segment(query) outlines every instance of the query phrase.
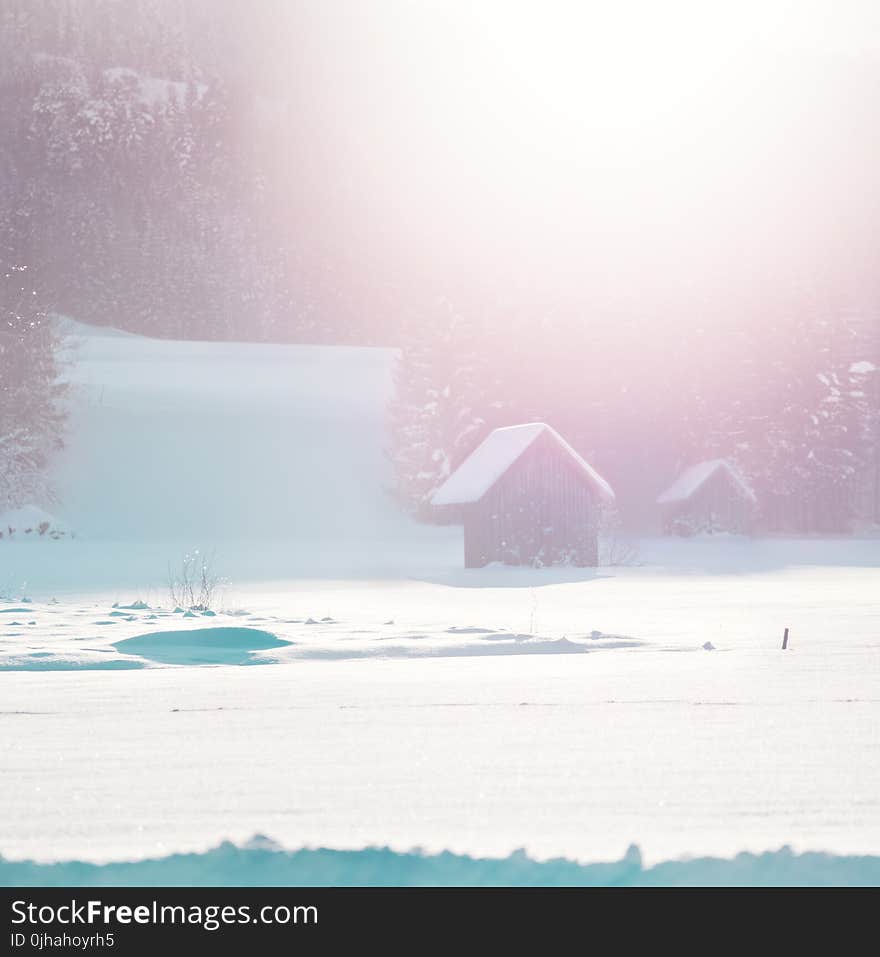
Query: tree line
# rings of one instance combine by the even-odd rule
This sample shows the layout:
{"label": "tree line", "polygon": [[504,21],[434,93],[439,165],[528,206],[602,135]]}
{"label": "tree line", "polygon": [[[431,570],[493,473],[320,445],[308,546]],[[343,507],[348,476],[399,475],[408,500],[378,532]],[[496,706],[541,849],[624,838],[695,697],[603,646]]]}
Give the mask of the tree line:
{"label": "tree line", "polygon": [[299,232],[287,200],[300,171],[278,163],[277,129],[290,126],[289,103],[248,80],[250,63],[236,61],[236,50],[258,58],[260,49],[234,41],[244,8],[195,0],[88,0],[46,0],[41,4],[12,0],[0,9],[0,248],[6,261],[39,267],[44,300],[52,309],[85,321],[163,337],[284,341],[348,341],[374,334],[356,322],[341,283]]}
{"label": "tree line", "polygon": [[610,302],[526,309],[519,300],[505,304],[455,303],[441,297],[425,309],[406,337],[396,368],[397,394],[392,407],[392,449],[398,497],[407,509],[426,519],[437,518],[429,504],[432,493],[494,427],[543,420],[559,430],[615,486],[625,517],[639,525],[650,521],[654,498],[687,466],[714,457],[733,461],[755,490],[765,531],[846,532],[859,512],[859,495],[876,460],[878,427],[877,374],[868,358],[876,358],[877,317],[837,306],[811,284],[791,282],[703,296],[693,289],[648,311]]}
{"label": "tree line", "polygon": [[[398,497],[407,509],[426,516],[431,493],[494,426],[539,419],[552,423],[611,480],[634,516],[682,467],[716,455],[734,460],[756,489],[767,528],[843,529],[856,509],[858,486],[876,452],[876,376],[859,360],[876,359],[876,254],[860,218],[844,230],[812,232],[841,238],[809,262],[799,246],[784,258],[786,233],[781,227],[764,274],[746,274],[723,244],[705,258],[721,274],[700,283],[675,275],[657,287],[633,275],[597,292],[599,265],[586,261],[561,283],[501,265],[495,291],[468,292],[469,277],[431,275],[423,281],[404,266],[399,281],[377,269],[376,290],[364,289],[331,249],[306,195],[317,182],[322,200],[334,193],[330,175],[314,177],[323,155],[311,150],[325,104],[305,86],[291,99],[279,86],[292,50],[270,50],[283,0],[254,6],[225,0],[7,0],[0,10],[0,270],[4,283],[0,355],[0,468],[18,476],[19,500],[60,434],[55,347],[48,312],[163,337],[400,345],[390,444]],[[836,145],[849,129],[870,132],[876,62],[845,66],[810,126]],[[876,171],[859,159],[841,196],[858,196],[867,221],[876,201]],[[779,184],[805,167],[809,136],[777,160]],[[818,262],[841,274],[852,263],[870,287],[845,296],[846,281],[826,282]],[[824,184],[846,158],[836,150],[817,167]],[[649,263],[659,251],[648,245],[631,251]],[[578,260],[579,252],[554,248],[550,252]],[[504,257],[488,248],[481,263]],[[13,498],[8,477],[0,502]],[[858,105],[854,118],[840,104]],[[428,281],[446,297],[427,292]]]}

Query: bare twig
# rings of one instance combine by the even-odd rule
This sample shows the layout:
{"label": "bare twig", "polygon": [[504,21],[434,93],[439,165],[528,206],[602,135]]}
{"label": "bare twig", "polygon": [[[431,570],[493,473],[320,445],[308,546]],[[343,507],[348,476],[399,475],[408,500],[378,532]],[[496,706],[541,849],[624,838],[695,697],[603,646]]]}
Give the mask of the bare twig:
{"label": "bare twig", "polygon": [[197,549],[192,552],[184,555],[178,572],[174,572],[169,563],[168,576],[168,588],[171,601],[175,606],[194,611],[205,611],[212,610],[219,586],[223,583],[214,566],[215,553],[203,554]]}

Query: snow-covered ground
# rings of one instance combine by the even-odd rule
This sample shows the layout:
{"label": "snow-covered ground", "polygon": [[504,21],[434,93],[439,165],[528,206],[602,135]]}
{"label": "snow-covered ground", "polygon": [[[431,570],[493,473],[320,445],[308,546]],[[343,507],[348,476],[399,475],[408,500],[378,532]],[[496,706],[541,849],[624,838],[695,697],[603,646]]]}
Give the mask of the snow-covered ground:
{"label": "snow-covered ground", "polygon": [[[648,864],[685,855],[723,855],[779,849],[880,855],[880,543],[876,540],[651,540],[638,543],[638,565],[598,569],[462,569],[460,529],[415,527],[398,515],[386,493],[383,410],[390,386],[390,351],[155,342],[118,334],[82,335],[72,367],[77,404],[69,450],[58,464],[59,514],[75,539],[0,542],[0,855],[9,859],[119,861],[196,851],[265,834],[285,848],[389,846],[502,857],[521,847],[537,859],[618,860],[636,843]],[[186,616],[169,603],[167,576],[194,547],[210,555],[223,583],[212,615]],[[783,627],[792,629],[789,651],[780,650]]]}
{"label": "snow-covered ground", "polygon": [[[112,608],[108,601],[8,604],[0,606],[3,664],[28,670],[3,673],[3,767],[7,784],[0,797],[0,849],[9,857],[123,859],[195,849],[264,832],[287,847],[388,845],[499,855],[521,846],[538,856],[564,855],[588,861],[617,858],[635,841],[650,861],[687,854],[730,854],[791,844],[797,849],[880,854],[880,656],[874,568],[799,566],[744,576],[624,568],[566,583],[482,588],[414,581],[293,581],[277,591],[251,584],[244,614],[191,618],[156,610]],[[238,628],[259,629],[289,644],[240,653],[244,660],[276,663],[262,667],[182,667],[169,664],[158,639],[129,651],[125,638],[189,630],[206,661],[228,662]],[[779,649],[784,625],[793,628],[789,651]],[[218,626],[233,634],[232,648],[213,636]]]}

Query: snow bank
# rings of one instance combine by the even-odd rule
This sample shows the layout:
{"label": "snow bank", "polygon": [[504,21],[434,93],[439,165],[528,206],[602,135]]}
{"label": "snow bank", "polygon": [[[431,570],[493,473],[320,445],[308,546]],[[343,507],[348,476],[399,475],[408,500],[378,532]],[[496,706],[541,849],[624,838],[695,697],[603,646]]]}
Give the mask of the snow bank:
{"label": "snow bank", "polygon": [[358,850],[304,849],[287,853],[264,838],[256,838],[242,847],[227,842],[202,854],[178,854],[158,859],[100,865],[76,861],[48,864],[0,859],[0,886],[546,886],[876,886],[880,881],[880,856],[838,856],[822,853],[795,854],[788,848],[761,854],[742,853],[731,859],[710,858],[670,861],[645,868],[638,848],[632,846],[620,861],[583,864],[563,858],[537,862],[520,850],[504,858],[478,858],[446,852],[430,856],[416,851],[401,854],[385,847]]}
{"label": "snow bank", "polygon": [[18,508],[0,512],[0,540],[56,540],[70,536],[71,532],[67,525],[53,515],[35,505],[26,505]]}
{"label": "snow bank", "polygon": [[[569,654],[641,647],[640,639],[597,631],[545,636],[494,627],[456,626],[436,622],[421,628],[385,619],[382,625],[376,612],[366,614],[363,600],[356,618],[294,616],[285,599],[275,613],[254,614],[240,609],[196,612],[154,607],[141,600],[102,606],[90,603],[15,601],[0,598],[0,671],[50,671],[128,669],[154,664],[182,666],[276,664],[300,660],[332,660],[475,657],[486,656]],[[388,599],[379,597],[379,605],[398,604],[399,595]],[[326,594],[308,599],[317,604],[327,600]],[[370,585],[371,593],[380,586]]]}

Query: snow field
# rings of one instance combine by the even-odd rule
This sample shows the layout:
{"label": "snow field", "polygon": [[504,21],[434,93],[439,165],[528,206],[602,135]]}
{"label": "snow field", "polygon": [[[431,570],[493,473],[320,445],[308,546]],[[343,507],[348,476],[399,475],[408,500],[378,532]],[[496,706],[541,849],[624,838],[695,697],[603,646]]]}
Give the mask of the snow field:
{"label": "snow field", "polygon": [[[541,861],[620,862],[605,878],[619,882],[731,880],[864,880],[877,861],[782,855],[732,859],[744,850],[880,855],[880,543],[876,540],[641,540],[633,567],[592,569],[462,568],[461,529],[416,527],[397,512],[387,492],[384,411],[391,387],[392,351],[162,342],[78,328],[71,373],[75,405],[68,448],[57,463],[58,515],[76,538],[0,541],[0,880],[65,873],[93,879],[86,862],[159,860],[106,874],[136,883],[142,874],[224,883],[235,873],[309,883],[320,873],[346,879],[547,882],[591,880],[599,873]],[[168,571],[195,549],[214,556],[221,585],[213,615],[173,610],[167,590]],[[645,869],[689,854],[733,860],[678,871]],[[24,861],[70,861],[70,871],[29,870]],[[261,833],[287,851],[244,847]],[[428,860],[411,848],[477,857]],[[197,853],[190,861],[160,862],[177,852]],[[634,843],[643,851],[645,867],[625,852]],[[780,651],[784,627],[792,629],[789,651]]]}
{"label": "snow field", "polygon": [[[768,571],[747,577],[622,569],[604,577],[542,586],[469,588],[420,582],[288,581],[283,592],[252,585],[247,623],[292,644],[263,652],[280,663],[269,667],[176,667],[143,659],[140,670],[3,673],[2,762],[9,785],[0,796],[0,849],[7,858],[121,860],[207,849],[226,839],[241,842],[261,832],[287,848],[390,846],[503,857],[521,846],[538,859],[559,855],[581,861],[616,860],[635,842],[649,863],[685,855],[731,855],[781,847],[849,854],[880,854],[879,662],[874,568],[808,567]],[[59,615],[45,630],[46,649],[61,655],[65,615],[74,635],[84,633],[83,611],[96,621],[111,609],[31,603],[36,619]],[[566,640],[585,649],[575,654],[496,653],[504,627],[527,633],[531,621],[540,641]],[[115,658],[126,637],[160,630],[144,609],[124,615],[89,640]],[[228,626],[232,615],[186,621],[194,629]],[[791,650],[782,653],[779,620],[792,627]],[[183,616],[168,614],[161,626],[179,632]]]}

